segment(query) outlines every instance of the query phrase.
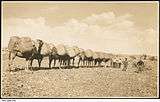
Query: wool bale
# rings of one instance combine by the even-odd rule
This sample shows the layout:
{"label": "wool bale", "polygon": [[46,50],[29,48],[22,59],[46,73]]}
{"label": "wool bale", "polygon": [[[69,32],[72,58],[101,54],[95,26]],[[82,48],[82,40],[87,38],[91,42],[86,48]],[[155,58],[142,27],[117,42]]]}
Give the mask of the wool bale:
{"label": "wool bale", "polygon": [[35,47],[36,47],[37,51],[40,49],[40,46],[41,48],[44,42],[40,39],[35,39],[37,40],[31,41],[33,42]]}
{"label": "wool bale", "polygon": [[99,56],[97,52],[93,52],[93,58],[95,59],[99,58]]}
{"label": "wool bale", "polygon": [[40,53],[43,55],[47,55],[52,53],[52,49],[48,43],[44,42],[43,41],[43,45],[42,45]]}
{"label": "wool bale", "polygon": [[80,48],[79,47],[79,51],[80,51],[78,55],[79,57],[84,58],[85,57],[85,53],[84,49]]}
{"label": "wool bale", "polygon": [[74,51],[75,49],[76,54],[80,53],[80,49],[76,46],[73,46]]}
{"label": "wool bale", "polygon": [[93,55],[93,51],[89,49],[85,50],[85,53],[86,57],[92,57]]}
{"label": "wool bale", "polygon": [[67,47],[69,46],[66,47],[67,53],[70,57],[72,57],[76,56],[76,52],[74,48],[72,47]]}
{"label": "wool bale", "polygon": [[49,43],[50,49],[51,47],[52,55],[57,54],[57,50],[55,45],[51,43]]}
{"label": "wool bale", "polygon": [[80,53],[85,51],[83,50],[85,49],[79,48],[79,49]]}
{"label": "wool bale", "polygon": [[14,36],[10,37],[10,39],[8,45],[8,50],[11,51],[15,49],[18,49],[16,48],[18,43],[18,42],[20,38],[17,36]]}
{"label": "wool bale", "polygon": [[18,42],[18,45],[17,45],[20,52],[25,52],[33,50],[34,48],[32,41],[30,37],[21,37]]}
{"label": "wool bale", "polygon": [[63,55],[67,54],[66,47],[64,45],[60,44],[56,46],[57,52],[59,55]]}

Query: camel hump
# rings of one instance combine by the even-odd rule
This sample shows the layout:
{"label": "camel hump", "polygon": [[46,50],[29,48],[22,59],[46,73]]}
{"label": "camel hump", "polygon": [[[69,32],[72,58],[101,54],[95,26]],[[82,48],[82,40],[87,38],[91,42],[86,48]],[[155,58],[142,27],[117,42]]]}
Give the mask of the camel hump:
{"label": "camel hump", "polygon": [[52,54],[57,54],[57,50],[55,45],[51,43],[49,43],[50,49],[51,47]]}
{"label": "camel hump", "polygon": [[34,45],[30,37],[21,37],[18,42],[18,48],[20,52],[26,52],[30,51],[34,49]]}
{"label": "camel hump", "polygon": [[50,45],[48,43],[44,42],[43,41],[43,45],[41,49],[41,53],[42,55],[46,55],[52,53],[52,49]]}
{"label": "camel hump", "polygon": [[66,47],[67,53],[70,57],[74,57],[76,54],[76,53],[73,47],[66,46],[68,47]]}
{"label": "camel hump", "polygon": [[88,49],[85,51],[85,55],[88,57],[92,57],[93,55],[93,54],[92,50]]}
{"label": "camel hump", "polygon": [[57,52],[60,56],[61,55],[67,54],[66,47],[64,45],[60,44],[56,46]]}
{"label": "camel hump", "polygon": [[97,52],[93,52],[93,58],[95,59],[99,58],[99,54],[98,56]]}
{"label": "camel hump", "polygon": [[104,56],[102,52],[96,52],[99,59],[100,57],[101,59],[105,57]]}
{"label": "camel hump", "polygon": [[76,53],[80,53],[80,49],[76,46],[73,46],[73,50],[74,49]]}

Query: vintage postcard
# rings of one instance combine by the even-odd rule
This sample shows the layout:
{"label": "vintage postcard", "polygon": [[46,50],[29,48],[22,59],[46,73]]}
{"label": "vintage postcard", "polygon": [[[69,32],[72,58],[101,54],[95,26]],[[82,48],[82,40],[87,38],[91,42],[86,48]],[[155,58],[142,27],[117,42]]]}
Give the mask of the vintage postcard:
{"label": "vintage postcard", "polygon": [[2,37],[1,42],[2,47],[1,50],[1,97],[4,98],[158,98],[159,96],[159,26],[159,9],[158,2],[154,1],[138,2],[100,2],[96,1],[88,2],[77,1],[79,2],[67,1],[69,2],[61,1],[36,1],[5,1],[1,3],[2,8],[1,37]]}

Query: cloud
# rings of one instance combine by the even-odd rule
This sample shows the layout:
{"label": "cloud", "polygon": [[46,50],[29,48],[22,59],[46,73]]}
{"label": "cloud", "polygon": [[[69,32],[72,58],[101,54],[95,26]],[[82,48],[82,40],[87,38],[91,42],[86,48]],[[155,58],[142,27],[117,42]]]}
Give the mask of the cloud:
{"label": "cloud", "polygon": [[85,49],[89,49],[88,48],[99,51],[104,51],[114,53],[126,53],[133,54],[131,53],[138,54],[146,53],[149,54],[156,54],[156,47],[157,49],[156,42],[157,32],[153,29],[152,28],[144,30],[143,31],[138,28],[132,20],[129,19],[133,17],[133,15],[127,14],[119,16],[117,16],[112,12],[107,12],[99,14],[94,14],[90,16],[80,20],[78,20],[75,18],[70,19],[66,22],[60,26],[51,27],[51,26],[46,25],[46,19],[43,17],[28,19],[17,18],[13,18],[5,19],[3,24],[4,24],[3,38],[5,42],[3,44],[4,46],[8,44],[9,38],[9,36],[15,35],[22,36],[29,36],[33,38],[34,39],[39,38],[47,42],[52,42],[56,44],[61,43],[68,45],[76,45]]}
{"label": "cloud", "polygon": [[114,21],[115,23],[115,14],[113,12],[109,12],[107,13],[103,13],[98,15],[94,14],[90,16],[83,20],[83,22],[84,22],[90,25],[96,24],[104,26],[104,25],[108,25],[113,23]]}
{"label": "cloud", "polygon": [[8,41],[9,39],[8,37],[15,35],[20,36],[29,36],[33,38],[42,38],[46,39],[49,38],[45,35],[51,34],[52,31],[51,30],[52,28],[51,27],[46,25],[45,22],[45,18],[41,17],[34,19],[28,19],[16,18],[12,18],[4,20],[4,36],[3,34],[4,39]]}

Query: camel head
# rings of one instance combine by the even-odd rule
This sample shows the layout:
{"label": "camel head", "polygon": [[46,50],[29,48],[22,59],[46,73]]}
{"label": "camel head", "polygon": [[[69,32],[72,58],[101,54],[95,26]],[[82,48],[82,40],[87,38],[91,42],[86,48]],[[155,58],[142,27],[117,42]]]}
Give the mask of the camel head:
{"label": "camel head", "polygon": [[43,45],[44,44],[42,40],[38,39],[37,38],[34,42],[34,44],[38,52],[40,53],[41,49]]}

